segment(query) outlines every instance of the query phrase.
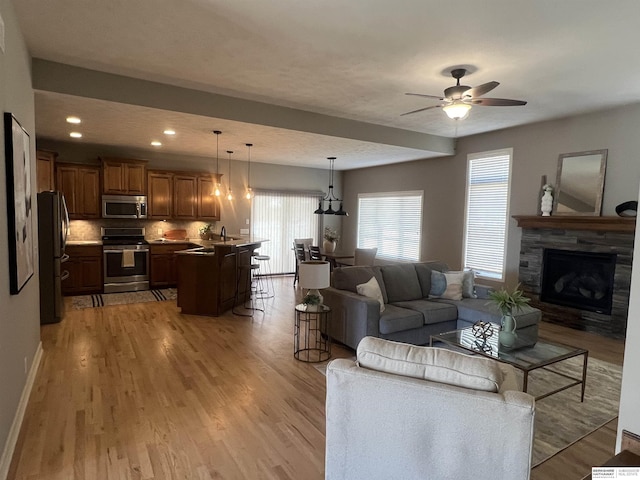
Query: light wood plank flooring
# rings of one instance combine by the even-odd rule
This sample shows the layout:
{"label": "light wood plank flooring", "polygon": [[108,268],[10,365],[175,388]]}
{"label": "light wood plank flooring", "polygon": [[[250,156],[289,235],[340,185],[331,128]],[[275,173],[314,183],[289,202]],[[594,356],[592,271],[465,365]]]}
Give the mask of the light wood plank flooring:
{"label": "light wood plank flooring", "polygon": [[[28,406],[9,473],[9,479],[256,479],[323,479],[325,378],[313,366],[293,359],[293,306],[300,292],[292,286],[292,277],[275,278],[276,298],[267,301],[266,315],[258,314],[252,319],[227,314],[218,318],[181,315],[174,302],[159,302],[68,311],[62,323],[42,326],[43,358]],[[582,478],[598,460],[612,455],[616,432],[613,424],[585,438],[559,461],[557,456],[533,470],[531,478]],[[545,323],[542,330],[544,337],[589,348],[591,356],[621,363],[623,344]],[[352,357],[352,350],[333,345],[333,357]]]}

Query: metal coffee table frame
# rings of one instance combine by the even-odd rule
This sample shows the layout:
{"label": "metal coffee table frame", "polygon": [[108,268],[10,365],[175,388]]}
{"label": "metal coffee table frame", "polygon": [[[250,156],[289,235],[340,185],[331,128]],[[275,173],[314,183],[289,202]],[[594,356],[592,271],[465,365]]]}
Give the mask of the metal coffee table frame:
{"label": "metal coffee table frame", "polygon": [[[499,345],[496,331],[494,335],[483,341],[474,336],[471,327],[430,336],[430,347],[435,342],[440,342],[511,365],[523,372],[523,392],[527,393],[529,372],[538,369],[542,369],[571,380],[571,383],[534,398],[539,400],[577,385],[581,385],[581,403],[584,399],[588,358],[588,350],[570,346],[539,340],[533,340],[524,336],[520,336],[513,347],[508,349]],[[584,356],[581,379],[547,367],[580,355]]]}

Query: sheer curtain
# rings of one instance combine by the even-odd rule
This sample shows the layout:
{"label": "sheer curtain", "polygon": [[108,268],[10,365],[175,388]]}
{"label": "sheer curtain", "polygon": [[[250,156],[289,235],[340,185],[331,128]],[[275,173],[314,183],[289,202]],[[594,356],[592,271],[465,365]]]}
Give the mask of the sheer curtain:
{"label": "sheer curtain", "polygon": [[260,253],[271,257],[271,270],[273,274],[291,273],[295,272],[295,257],[292,249],[294,238],[314,238],[314,244],[317,245],[320,238],[321,216],[313,213],[317,206],[318,199],[322,193],[310,192],[256,191],[252,204],[251,219],[252,235],[270,240],[262,244]]}

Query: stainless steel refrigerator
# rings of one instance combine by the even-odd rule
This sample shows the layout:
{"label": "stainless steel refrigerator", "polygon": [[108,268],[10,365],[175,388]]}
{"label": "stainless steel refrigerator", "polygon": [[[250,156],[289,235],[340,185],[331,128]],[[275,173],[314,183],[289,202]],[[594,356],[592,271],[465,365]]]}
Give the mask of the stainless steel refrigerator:
{"label": "stainless steel refrigerator", "polygon": [[62,281],[68,277],[69,273],[63,270],[62,264],[69,258],[64,252],[69,224],[69,218],[63,193],[55,191],[39,192],[37,196],[38,204],[39,274],[40,282],[40,304],[41,324],[55,323],[61,321],[64,313],[64,304],[62,296]]}

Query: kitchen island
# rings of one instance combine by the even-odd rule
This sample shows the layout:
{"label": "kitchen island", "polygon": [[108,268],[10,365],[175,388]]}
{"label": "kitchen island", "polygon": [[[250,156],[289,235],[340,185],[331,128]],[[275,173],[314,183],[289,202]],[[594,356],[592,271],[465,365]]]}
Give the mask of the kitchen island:
{"label": "kitchen island", "polygon": [[251,292],[247,288],[250,271],[247,267],[251,264],[253,252],[260,247],[262,243],[269,240],[245,236],[241,237],[236,236],[227,241],[213,240],[200,240],[192,243],[198,243],[198,247],[176,252],[178,272],[177,305],[181,309],[182,313],[199,315],[218,316],[230,309],[236,304],[242,304]]}

